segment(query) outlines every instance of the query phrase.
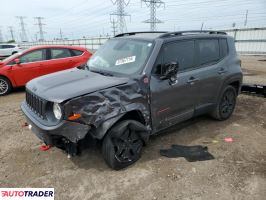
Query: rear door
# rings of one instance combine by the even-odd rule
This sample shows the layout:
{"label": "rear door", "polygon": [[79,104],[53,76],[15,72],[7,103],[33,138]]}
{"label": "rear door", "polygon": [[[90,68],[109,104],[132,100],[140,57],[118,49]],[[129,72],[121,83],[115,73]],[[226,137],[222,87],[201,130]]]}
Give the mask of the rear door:
{"label": "rear door", "polygon": [[38,49],[40,50],[29,51],[31,52],[26,53],[19,57],[20,61],[20,64],[15,64],[13,61],[12,71],[12,75],[14,79],[18,86],[23,86],[29,81],[35,78],[40,76],[40,68],[43,64],[43,63],[46,59],[46,50],[44,49]]}
{"label": "rear door", "polygon": [[71,68],[76,64],[72,58],[72,56],[70,50],[67,48],[49,48],[48,54],[49,58],[49,59],[41,69],[41,74],[44,75]]}
{"label": "rear door", "polygon": [[[152,74],[150,83],[151,97],[151,106],[153,123],[153,127],[155,132],[172,125],[190,118],[193,116],[195,106],[198,101],[198,94],[199,88],[198,81],[198,74],[197,70],[194,70],[195,64],[195,44],[194,40],[186,40],[184,41],[172,42],[164,45],[154,67]],[[176,82],[172,83],[168,80],[161,80],[160,77],[163,65],[171,62],[175,62],[179,63],[179,71],[176,78]]]}
{"label": "rear door", "polygon": [[200,88],[199,93],[200,97],[197,106],[197,112],[200,114],[212,109],[217,100],[219,94],[225,78],[228,72],[227,63],[226,57],[228,53],[228,49],[226,39],[213,38],[207,39],[197,39],[196,42],[197,60],[196,62],[199,67],[198,74]]}

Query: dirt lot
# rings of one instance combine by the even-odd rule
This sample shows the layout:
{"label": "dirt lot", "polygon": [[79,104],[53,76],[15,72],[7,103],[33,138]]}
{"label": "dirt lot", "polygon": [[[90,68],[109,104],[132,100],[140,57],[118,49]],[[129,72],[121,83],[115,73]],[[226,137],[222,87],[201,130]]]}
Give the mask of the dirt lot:
{"label": "dirt lot", "polygon": [[244,81],[245,83],[262,84],[266,85],[266,56],[241,56],[242,63],[242,67],[244,74]]}
{"label": "dirt lot", "polygon": [[[147,200],[156,199],[200,199],[204,200],[223,199],[256,199],[261,200],[266,198],[266,102],[264,98],[241,95],[238,100],[237,108],[234,114],[229,120],[222,122],[215,121],[207,117],[203,117],[191,120],[179,126],[174,127],[157,136],[152,137],[148,146],[144,149],[142,158],[134,165],[122,171],[112,171],[105,164],[101,156],[100,149],[96,146],[89,149],[80,156],[70,159],[60,150],[54,148],[46,152],[39,152],[40,141],[28,130],[20,125],[25,121],[19,106],[24,97],[24,91],[22,90],[5,97],[0,97],[0,176],[0,187],[55,187],[56,199],[69,200],[67,199],[143,199]],[[159,155],[159,149],[169,147],[173,144],[192,145],[205,145],[209,147],[209,151],[215,156],[215,160],[190,163],[182,158],[169,159]],[[252,66],[254,57],[243,59],[244,68],[250,73],[255,70],[257,74],[261,67]],[[223,142],[225,137],[232,137],[235,141],[231,143]],[[264,63],[266,75],[266,62],[258,61]],[[219,143],[212,143],[215,139]],[[261,81],[263,77],[260,73]]]}

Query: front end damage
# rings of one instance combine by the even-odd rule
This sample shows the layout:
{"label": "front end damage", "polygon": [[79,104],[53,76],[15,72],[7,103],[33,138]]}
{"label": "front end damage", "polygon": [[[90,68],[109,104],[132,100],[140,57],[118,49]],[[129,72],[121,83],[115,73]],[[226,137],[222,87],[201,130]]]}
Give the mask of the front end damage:
{"label": "front end damage", "polygon": [[[87,140],[89,138],[93,138],[99,140],[101,140],[112,126],[117,122],[124,119],[123,118],[126,114],[131,112],[133,115],[138,112],[141,116],[130,116],[134,119],[140,118],[143,125],[142,127],[138,127],[133,124],[131,126],[136,128],[139,133],[140,133],[144,143],[148,142],[149,135],[151,130],[148,89],[144,83],[140,84],[141,81],[130,80],[127,84],[123,84],[115,87],[112,87],[87,94],[83,96],[76,97],[62,103],[62,107],[64,112],[64,117],[58,124],[51,126],[38,117],[38,116],[28,101],[22,102],[22,110],[26,116],[28,124],[30,124],[31,129],[45,144],[57,147],[64,150],[69,154],[73,156],[81,152],[83,148],[86,148]],[[78,114],[80,117],[74,120],[69,120],[68,117],[74,114]]]}

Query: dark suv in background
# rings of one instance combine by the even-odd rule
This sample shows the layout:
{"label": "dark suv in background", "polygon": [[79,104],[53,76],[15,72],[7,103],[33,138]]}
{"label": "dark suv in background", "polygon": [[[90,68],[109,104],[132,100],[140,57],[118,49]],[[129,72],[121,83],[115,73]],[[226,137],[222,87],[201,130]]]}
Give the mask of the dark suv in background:
{"label": "dark suv in background", "polygon": [[108,165],[114,169],[120,169],[133,163],[140,158],[142,147],[147,143],[149,136],[180,122],[202,114],[209,114],[219,120],[225,120],[230,117],[235,108],[236,98],[240,90],[242,79],[242,74],[240,66],[240,61],[235,50],[234,39],[223,32],[211,31],[185,31],[181,32],[144,32],[120,34],[106,42],[90,59],[85,70],[73,69],[37,78],[27,84],[26,89],[26,100],[22,104],[22,109],[26,116],[29,126],[36,135],[47,144],[55,146],[65,150],[68,154],[75,155],[80,151],[80,145],[89,136],[102,141],[102,150],[103,156]]}

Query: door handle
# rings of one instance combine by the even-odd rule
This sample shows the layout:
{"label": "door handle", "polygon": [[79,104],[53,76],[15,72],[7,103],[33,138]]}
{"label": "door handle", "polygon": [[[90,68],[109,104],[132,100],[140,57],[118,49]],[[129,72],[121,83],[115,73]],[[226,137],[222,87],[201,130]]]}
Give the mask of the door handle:
{"label": "door handle", "polygon": [[224,68],[221,68],[218,72],[218,74],[222,75],[223,74],[227,72]]}
{"label": "door handle", "polygon": [[199,79],[194,77],[190,77],[188,81],[187,82],[187,83],[192,85],[196,82],[200,80]]}

